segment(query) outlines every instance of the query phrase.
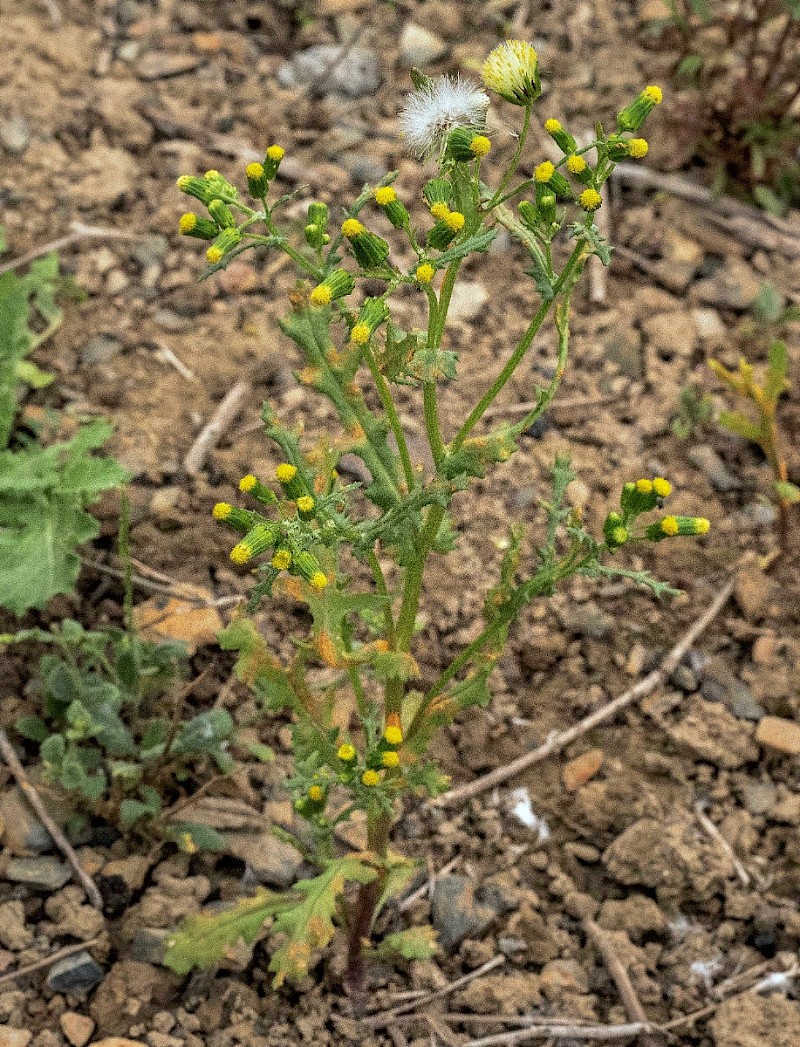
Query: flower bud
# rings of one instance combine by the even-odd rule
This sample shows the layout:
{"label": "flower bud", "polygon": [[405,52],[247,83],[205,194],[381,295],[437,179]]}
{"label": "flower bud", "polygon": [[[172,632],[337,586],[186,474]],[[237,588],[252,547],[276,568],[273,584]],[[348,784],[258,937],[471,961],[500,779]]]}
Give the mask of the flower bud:
{"label": "flower bud", "polygon": [[469,162],[479,157],[487,155],[491,148],[491,143],[488,137],[469,128],[463,127],[458,127],[449,133],[445,150],[445,156],[457,162]]}
{"label": "flower bud", "polygon": [[603,532],[605,540],[609,550],[613,550],[624,544],[628,541],[629,535],[627,529],[624,527],[622,518],[617,512],[612,512],[607,517],[603,527]]}
{"label": "flower bud", "polygon": [[315,249],[319,249],[330,241],[329,235],[324,231],[322,227],[313,224],[309,224],[304,227],[304,234],[307,244]]}
{"label": "flower bud", "polygon": [[235,227],[223,229],[215,239],[212,245],[207,249],[206,254],[207,260],[212,264],[217,264],[224,256],[228,252],[240,242],[241,236],[239,229]]}
{"label": "flower bud", "polygon": [[427,203],[429,208],[431,208],[438,203],[442,203],[448,206],[452,197],[452,187],[449,181],[443,178],[435,178],[428,181],[423,188],[423,195]]}
{"label": "flower bud", "polygon": [[617,126],[620,132],[630,132],[637,131],[642,125],[652,109],[662,101],[662,90],[656,86],[648,86],[640,94],[635,101],[621,111],[617,117]]}
{"label": "flower bud", "polygon": [[362,306],[356,323],[351,330],[351,341],[357,344],[366,344],[374,332],[388,316],[388,309],[385,302],[382,298],[367,298]]}
{"label": "flower bud", "polygon": [[293,573],[298,574],[314,588],[321,590],[325,588],[328,584],[328,579],[322,571],[319,563],[316,558],[310,552],[304,551],[295,556],[291,569]]}
{"label": "flower bud", "polygon": [[649,526],[646,531],[646,536],[650,541],[657,542],[667,537],[680,536],[692,536],[706,534],[710,528],[710,523],[706,518],[698,517],[674,516],[666,516],[656,523]]}
{"label": "flower bud", "polygon": [[308,205],[307,218],[308,223],[315,225],[324,230],[328,227],[329,213],[328,205],[323,202],[318,201],[314,201]]}
{"label": "flower bud", "polygon": [[552,189],[547,184],[536,182],[536,205],[540,220],[545,229],[548,229],[557,223],[556,200],[556,196]]}
{"label": "flower bud", "polygon": [[534,172],[534,179],[537,184],[547,185],[556,195],[571,198],[573,194],[571,186],[563,175],[555,169],[554,165],[549,161],[544,161],[537,166]]}
{"label": "flower bud", "polygon": [[646,478],[642,478],[634,482],[629,482],[623,485],[620,502],[622,509],[626,514],[634,516],[647,512],[655,508],[659,501],[659,495],[652,481]]}
{"label": "flower bud", "polygon": [[407,209],[397,198],[396,192],[392,186],[385,186],[375,189],[374,196],[376,202],[383,210],[392,225],[396,228],[408,228],[410,219]]}
{"label": "flower bud", "polygon": [[250,495],[263,504],[274,504],[277,500],[275,493],[258,480],[253,474],[248,474],[241,479],[239,483],[239,491]]}
{"label": "flower bud", "polygon": [[314,498],[310,495],[304,494],[295,500],[299,517],[304,520],[311,520],[315,515],[316,504]]}
{"label": "flower bud", "polygon": [[272,548],[281,534],[278,525],[259,523],[250,530],[231,552],[230,557],[233,562],[239,565],[243,565],[262,553]]}
{"label": "flower bud", "polygon": [[236,223],[233,215],[231,211],[221,199],[215,198],[209,202],[208,207],[209,212],[219,227],[224,229],[234,227]]}
{"label": "flower bud", "polygon": [[248,190],[251,196],[262,201],[267,195],[269,188],[269,182],[266,176],[262,163],[254,162],[247,165],[246,170],[246,174],[248,182]]}
{"label": "flower bud", "polygon": [[485,86],[513,104],[527,106],[537,99],[541,92],[541,86],[538,69],[538,56],[533,46],[525,41],[514,39],[499,45],[491,51],[482,68],[482,79]]}
{"label": "flower bud", "polygon": [[235,200],[238,196],[238,189],[216,170],[210,170],[205,173],[204,177],[210,186],[212,191],[212,198],[218,198],[228,202]]}
{"label": "flower bud", "polygon": [[212,511],[214,519],[227,524],[243,534],[247,534],[260,520],[256,513],[236,507],[224,502],[220,502],[215,505]]}
{"label": "flower bud", "polygon": [[275,476],[281,485],[285,493],[288,498],[294,500],[308,493],[296,466],[290,463],[280,463],[275,470]]}
{"label": "flower bud", "polygon": [[602,205],[602,197],[600,193],[593,188],[586,188],[580,195],[578,199],[581,208],[589,212],[597,211]]}
{"label": "flower bud", "polygon": [[558,120],[554,119],[548,119],[543,126],[545,130],[565,154],[573,153],[577,147],[577,143],[573,136],[566,131]]}
{"label": "flower bud", "polygon": [[320,306],[326,305],[333,301],[349,295],[355,289],[355,280],[351,274],[343,269],[336,269],[326,275],[322,282],[311,291],[310,301],[313,305]]}
{"label": "flower bud", "polygon": [[421,284],[430,284],[434,278],[436,270],[430,263],[424,262],[416,268],[414,275],[416,280]]}
{"label": "flower bud", "polygon": [[377,268],[385,262],[389,254],[389,245],[385,240],[370,232],[357,219],[351,218],[345,221],[342,226],[342,233],[349,240],[354,256],[361,267],[365,269]]}
{"label": "flower bud", "polygon": [[270,182],[276,175],[282,159],[285,153],[284,149],[278,145],[271,145],[266,151],[265,159],[263,163],[264,176]]}
{"label": "flower bud", "polygon": [[219,232],[217,225],[209,219],[201,216],[198,216],[192,212],[187,212],[179,219],[179,230],[182,235],[189,236],[204,240],[213,240]]}

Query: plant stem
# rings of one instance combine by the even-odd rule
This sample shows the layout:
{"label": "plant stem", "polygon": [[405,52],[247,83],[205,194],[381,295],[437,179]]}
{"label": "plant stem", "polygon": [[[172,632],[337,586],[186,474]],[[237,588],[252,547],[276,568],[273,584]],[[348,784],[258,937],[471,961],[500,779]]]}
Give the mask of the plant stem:
{"label": "plant stem", "polygon": [[378,368],[374,355],[369,347],[365,346],[363,350],[365,359],[374,381],[391,429],[397,444],[408,489],[413,490],[416,485],[416,479],[406,440],[388,384]]}
{"label": "plant stem", "polygon": [[532,105],[530,102],[525,108],[523,124],[519,137],[516,149],[508,169],[494,195],[487,206],[487,211],[490,211],[500,199],[502,194],[512,177],[519,163],[526,141],[530,125],[532,109]]}
{"label": "plant stem", "polygon": [[[375,879],[359,886],[351,917],[348,923],[348,943],[345,985],[356,1012],[362,1011],[366,1000],[366,972],[363,953],[364,941],[368,940],[377,905],[383,889],[385,875],[380,875]],[[393,815],[380,812],[368,814],[368,849],[376,854],[378,859],[385,860],[389,835]]]}

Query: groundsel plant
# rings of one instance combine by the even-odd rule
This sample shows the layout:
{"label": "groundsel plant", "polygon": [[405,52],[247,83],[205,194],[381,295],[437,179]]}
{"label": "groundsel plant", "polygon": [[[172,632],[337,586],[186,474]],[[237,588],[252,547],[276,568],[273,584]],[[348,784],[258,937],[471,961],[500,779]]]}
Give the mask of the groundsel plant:
{"label": "groundsel plant", "polygon": [[[424,680],[413,651],[426,564],[458,547],[449,507],[473,481],[512,458],[520,438],[554,398],[568,361],[570,297],[591,254],[609,262],[610,250],[593,222],[604,184],[619,159],[644,156],[648,145],[637,133],[662,93],[651,85],[618,114],[616,128],[583,148],[556,118],[543,123],[562,156],[538,163],[532,177],[516,177],[541,89],[536,51],[524,41],[508,41],[490,53],[483,70],[484,87],[522,110],[522,125],[512,159],[500,176],[484,176],[492,144],[485,127],[489,98],[480,87],[460,78],[413,75],[415,89],[399,118],[411,149],[437,166],[422,190],[427,217],[421,229],[413,222],[392,174],[363,192],[333,225],[325,203],[309,203],[302,244],[292,243],[276,220],[286,197],[267,203],[284,151],[274,144],[246,172],[252,207],[218,171],[179,179],[178,188],[205,205],[207,214],[185,213],[180,231],[206,241],[211,273],[251,246],[284,251],[295,261],[301,277],[281,328],[303,353],[299,382],[331,402],[342,431],[309,444],[265,405],[262,420],[283,459],[272,477],[244,476],[241,505],[216,504],[213,516],[239,534],[230,558],[258,575],[250,607],[274,592],[306,604],[313,623],[287,665],[270,652],[250,617],[237,617],[220,637],[224,648],[239,650],[238,671],[270,712],[291,717],[295,768],[288,782],[301,828],[289,838],[319,872],[283,894],[263,892],[231,909],[190,919],[171,940],[165,961],[178,973],[224,961],[228,947],[270,933],[274,984],[301,979],[340,926],[347,941],[346,987],[363,1000],[368,956],[430,957],[437,945],[431,928],[400,929],[373,943],[376,916],[412,880],[416,864],[390,848],[390,834],[403,797],[439,795],[449,784],[426,754],[435,732],[469,706],[489,703],[491,675],[515,619],[527,605],[573,575],[622,576],[664,595],[669,586],[614,563],[618,550],[636,543],[705,533],[707,520],[658,513],[672,488],[664,477],[631,479],[597,537],[587,532],[578,513],[564,507],[564,492],[573,475],[565,458],[555,462],[544,537],[535,562],[523,556],[519,529],[512,528],[496,585],[485,594],[484,629],[434,680]],[[501,225],[523,248],[534,307],[526,329],[457,431],[443,432],[438,405],[439,387],[457,380],[458,354],[442,345],[451,297],[463,261],[488,249]],[[550,383],[537,390],[535,407],[515,424],[484,425],[487,411],[519,367],[547,317],[555,318],[556,364]],[[396,386],[418,389],[433,468],[425,472],[412,457],[393,392]],[[419,293],[427,311],[425,330],[402,329],[391,315],[391,297],[401,289]],[[342,854],[335,830],[358,812],[366,817],[367,849]],[[344,483],[336,464],[344,453],[359,456],[371,479],[362,485]],[[380,213],[387,219],[411,264],[396,263],[391,244],[371,228]],[[343,728],[342,709],[356,709]],[[368,280],[367,297],[356,289]]]}

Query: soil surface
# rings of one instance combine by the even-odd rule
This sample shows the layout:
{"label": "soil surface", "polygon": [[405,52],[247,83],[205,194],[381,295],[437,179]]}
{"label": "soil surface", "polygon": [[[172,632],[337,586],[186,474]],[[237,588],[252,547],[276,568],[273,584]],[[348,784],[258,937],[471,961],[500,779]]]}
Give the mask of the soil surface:
{"label": "soil surface", "polygon": [[[373,970],[371,1008],[380,1010],[444,986],[498,958],[489,971],[385,1028],[358,1034],[340,990],[341,947],[299,989],[270,990],[266,942],[238,951],[223,968],[182,980],[159,965],[164,939],[182,916],[250,894],[257,883],[285,887],[301,870],[264,827],[292,818],[282,783],[288,766],[288,726],[259,719],[256,730],[277,758],[212,785],[197,804],[239,838],[229,854],[188,854],[98,829],[78,850],[108,902],[100,916],[73,883],[54,889],[10,878],[0,883],[0,1046],[288,1047],[295,1044],[457,1045],[511,1028],[500,1016],[609,1025],[631,1020],[584,921],[603,927],[650,1021],[663,1024],[707,1007],[700,1017],[675,1028],[672,1042],[703,1047],[789,1047],[800,1042],[800,1006],[792,973],[800,940],[800,748],[794,740],[800,709],[800,526],[795,515],[788,552],[764,571],[759,559],[777,550],[767,464],[755,448],[708,422],[681,441],[672,430],[681,390],[693,383],[725,403],[706,360],[764,362],[771,337],[789,342],[794,386],[780,407],[790,478],[800,482],[800,324],[767,325],[754,320],[751,305],[766,280],[789,300],[800,301],[800,258],[746,242],[679,198],[614,182],[608,214],[615,254],[603,302],[590,302],[586,283],[576,295],[571,366],[554,408],[513,459],[458,503],[459,555],[432,564],[418,658],[426,680],[473,636],[509,518],[522,518],[535,538],[553,456],[569,449],[577,477],[568,496],[597,530],[624,480],[663,473],[674,483],[673,512],[703,513],[713,526],[703,540],[660,544],[628,557],[684,591],[662,604],[626,586],[578,581],[526,612],[493,679],[496,701],[442,734],[437,754],[456,785],[507,762],[616,696],[651,669],[708,604],[744,553],[734,597],[662,688],[528,773],[453,810],[409,808],[395,834],[395,846],[446,873],[406,911],[389,911],[379,930],[434,920],[442,947],[434,961]],[[312,434],[333,420],[291,377],[299,358],[276,328],[295,278],[291,266],[272,256],[246,255],[217,278],[198,283],[202,251],[174,231],[184,205],[174,178],[216,167],[242,184],[244,166],[274,141],[288,149],[278,182],[287,191],[307,185],[288,212],[298,222],[313,193],[337,212],[368,182],[399,169],[397,189],[412,208],[425,175],[405,154],[395,121],[412,66],[474,74],[485,52],[510,33],[534,39],[547,79],[539,116],[557,116],[577,134],[612,116],[646,84],[665,81],[668,59],[642,46],[643,10],[620,0],[562,0],[542,6],[509,0],[383,4],[361,0],[122,0],[116,3],[61,0],[59,27],[47,4],[26,0],[3,10],[0,200],[8,241],[17,256],[66,234],[73,220],[138,237],[86,239],[61,251],[63,268],[86,293],[36,360],[58,378],[25,406],[107,417],[116,427],[111,449],[131,472],[132,544],[139,574],[202,587],[210,602],[243,595],[254,583],[229,565],[230,538],[209,516],[216,500],[236,500],[238,478],[251,471],[269,476],[279,459],[257,424],[262,399]],[[460,382],[442,395],[446,428],[462,417],[531,313],[518,250],[501,235],[488,255],[467,265],[448,344],[461,352]],[[205,609],[190,625],[196,709],[223,703],[240,723],[250,723],[256,708],[212,636],[230,613],[230,603]],[[74,598],[58,599],[30,624],[73,615],[89,625],[122,622],[120,581],[87,564]],[[6,776],[0,803],[5,828],[0,873],[22,857],[39,863],[40,880],[58,859]],[[183,457],[227,390],[245,376],[253,390],[198,477],[184,476]],[[0,679],[3,725],[34,709],[28,688],[38,651],[8,652]],[[554,359],[552,330],[546,330],[497,409],[513,419]],[[259,617],[270,643],[284,651],[298,620],[291,603],[278,601]],[[118,499],[97,506],[103,532],[86,558],[114,568]],[[494,157],[511,154],[515,113],[500,104],[491,110]],[[82,940],[88,949],[16,981],[6,974]],[[421,457],[421,404],[409,390],[401,411],[416,457]],[[667,170],[671,144],[654,122],[648,166]],[[534,131],[522,167],[528,171],[548,153],[547,135]],[[142,587],[136,598],[161,615],[165,598]],[[398,301],[398,318],[413,323],[416,300]],[[335,68],[331,46],[352,46]],[[774,973],[763,992],[739,994]],[[48,789],[54,815],[64,806]]]}

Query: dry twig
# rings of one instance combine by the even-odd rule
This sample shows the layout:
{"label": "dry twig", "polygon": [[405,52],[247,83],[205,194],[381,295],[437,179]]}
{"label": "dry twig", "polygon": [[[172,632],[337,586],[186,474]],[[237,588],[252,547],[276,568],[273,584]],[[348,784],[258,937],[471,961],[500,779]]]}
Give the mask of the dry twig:
{"label": "dry twig", "polygon": [[23,794],[50,835],[58,848],[73,870],[75,877],[80,883],[92,905],[102,912],[103,908],[103,900],[95,883],[82,867],[76,853],[58,826],[48,813],[38,793],[30,781],[4,729],[0,728],[0,754],[11,772]]}
{"label": "dry twig", "polygon": [[[649,1024],[644,1010],[626,969],[614,948],[611,937],[592,918],[586,917],[583,921],[584,930],[598,950],[616,986],[630,1021],[645,1026]],[[661,1039],[648,1031],[643,1031],[640,1035],[641,1043],[646,1047],[656,1047]]]}
{"label": "dry twig", "polygon": [[0,986],[7,984],[43,968],[48,967],[62,959],[80,952],[86,951],[101,941],[100,936],[88,941],[75,943],[66,946],[49,955],[1,976],[0,977]]}
{"label": "dry twig", "polygon": [[34,260],[55,251],[60,251],[66,247],[86,239],[117,239],[138,241],[146,238],[147,234],[134,233],[111,228],[90,226],[78,221],[72,221],[70,225],[71,233],[32,250],[20,256],[0,265],[0,275],[25,265]]}
{"label": "dry twig", "polygon": [[713,822],[706,813],[701,802],[697,801],[694,807],[694,813],[700,825],[708,835],[712,838],[731,861],[735,871],[740,881],[745,888],[749,888],[751,884],[751,877],[738,858],[730,845]]}
{"label": "dry twig", "polygon": [[[589,258],[588,267],[589,301],[595,304],[604,304],[607,296],[608,268],[598,255],[593,255]],[[595,216],[595,221],[597,228],[604,239],[609,242],[611,235],[610,198],[607,184],[602,184],[600,191],[602,204]]]}
{"label": "dry twig", "polygon": [[438,873],[434,873],[428,878],[417,888],[398,902],[397,907],[398,911],[402,912],[406,911],[410,908],[420,899],[431,892],[438,878],[447,875],[458,863],[460,859],[458,855],[445,865]]}
{"label": "dry twig", "polygon": [[194,476],[201,471],[209,454],[214,450],[223,434],[239,414],[244,402],[251,394],[253,389],[252,382],[248,379],[241,379],[228,392],[218,406],[212,417],[199,434],[184,458],[183,467],[187,475]]}
{"label": "dry twig", "polygon": [[601,723],[613,718],[618,712],[654,691],[677,666],[688,650],[714,619],[730,597],[734,589],[735,579],[730,578],[704,613],[692,625],[664,659],[660,666],[633,687],[566,730],[552,735],[548,740],[536,749],[485,775],[430,802],[436,805],[448,807],[455,806],[516,776],[521,772],[560,751],[567,745]]}
{"label": "dry twig", "polygon": [[486,974],[505,963],[505,956],[499,955],[475,970],[470,972],[441,989],[424,995],[414,1000],[396,1007],[362,1019],[362,1024],[373,1029],[381,1028],[391,1024],[397,1017],[410,1011],[415,1010],[448,995],[474,980]]}
{"label": "dry twig", "polygon": [[462,1047],[510,1047],[534,1040],[553,1038],[557,1040],[564,1039],[590,1041],[602,1041],[622,1039],[630,1039],[643,1033],[657,1031],[658,1027],[648,1023],[630,1023],[622,1025],[562,1025],[556,1024],[535,1026],[510,1032],[500,1033],[468,1041]]}

